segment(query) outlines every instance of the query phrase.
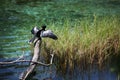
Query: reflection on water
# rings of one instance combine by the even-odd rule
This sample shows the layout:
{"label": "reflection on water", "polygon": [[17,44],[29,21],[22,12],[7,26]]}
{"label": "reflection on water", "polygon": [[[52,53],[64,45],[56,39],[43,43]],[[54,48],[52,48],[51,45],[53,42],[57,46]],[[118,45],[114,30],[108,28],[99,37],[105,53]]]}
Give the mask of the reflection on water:
{"label": "reflection on water", "polygon": [[[47,1],[41,0],[33,0],[35,2],[32,2],[32,0],[1,0],[0,1],[0,48],[0,61],[8,60],[8,58],[12,58],[10,59],[12,60],[20,55],[24,52],[26,56],[30,56],[31,52],[32,52],[31,49],[30,44],[29,46],[28,41],[31,37],[30,31],[33,26],[37,25],[48,24],[48,22],[53,22],[58,24],[60,23],[59,20],[61,20],[65,18],[69,18],[74,21],[74,20],[83,18],[84,17],[91,16],[94,14],[99,15],[97,16],[108,15],[119,15],[120,13],[120,2],[116,0],[114,1],[115,0],[109,2],[109,0],[105,1],[94,1],[72,0],[45,0]],[[117,78],[116,74],[109,71],[109,68],[102,71],[100,71],[97,69],[92,70],[94,69],[88,71],[82,72],[77,68],[76,67],[73,73],[71,73],[67,72],[64,76],[60,71],[57,71],[55,66],[53,65],[54,66],[46,67],[41,66],[37,67],[37,70],[36,75],[30,80],[117,80]],[[0,65],[0,80],[18,80],[20,73],[24,71],[28,65],[27,63],[19,63],[16,65]]]}

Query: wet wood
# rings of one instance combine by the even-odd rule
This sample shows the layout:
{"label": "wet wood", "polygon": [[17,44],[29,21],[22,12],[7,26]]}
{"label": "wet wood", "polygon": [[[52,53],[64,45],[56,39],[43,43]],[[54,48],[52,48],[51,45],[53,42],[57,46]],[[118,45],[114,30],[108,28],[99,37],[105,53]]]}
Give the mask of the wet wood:
{"label": "wet wood", "polygon": [[[37,62],[39,60],[40,54],[41,45],[42,41],[41,40],[37,40],[34,47],[34,54],[32,60],[33,62]],[[19,78],[21,80],[26,80],[26,79],[33,71],[37,65],[36,63],[32,63],[32,61],[26,71],[23,72]]]}
{"label": "wet wood", "polygon": [[50,66],[53,62],[54,52],[53,54],[49,54],[51,55],[51,59],[49,64],[47,64],[40,62],[39,61],[41,49],[41,46],[42,40],[38,40],[40,39],[36,40],[34,47],[34,53],[32,59],[33,60],[20,60],[24,58],[24,56],[23,55],[17,59],[13,61],[5,62],[0,62],[0,65],[5,65],[12,64],[20,62],[30,62],[30,64],[28,68],[25,70],[27,71],[25,71],[20,75],[19,79],[22,80],[26,80],[31,74],[34,70],[35,68],[38,64],[44,66]]}

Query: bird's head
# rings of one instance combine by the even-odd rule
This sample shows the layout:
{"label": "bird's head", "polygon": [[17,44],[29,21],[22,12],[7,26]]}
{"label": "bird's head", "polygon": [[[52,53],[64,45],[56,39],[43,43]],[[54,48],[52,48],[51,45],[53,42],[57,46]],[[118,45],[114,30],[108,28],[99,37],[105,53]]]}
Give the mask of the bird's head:
{"label": "bird's head", "polygon": [[46,26],[47,25],[43,25],[41,26],[43,31],[44,29],[45,31]]}

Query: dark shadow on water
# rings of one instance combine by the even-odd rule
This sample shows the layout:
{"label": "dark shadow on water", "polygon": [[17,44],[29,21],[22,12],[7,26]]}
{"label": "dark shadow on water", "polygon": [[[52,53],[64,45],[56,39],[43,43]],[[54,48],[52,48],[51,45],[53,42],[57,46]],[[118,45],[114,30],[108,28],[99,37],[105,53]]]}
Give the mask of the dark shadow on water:
{"label": "dark shadow on water", "polygon": [[114,0],[112,1],[107,2],[110,4],[116,5],[120,5],[120,1],[118,0]]}
{"label": "dark shadow on water", "polygon": [[[113,55],[111,59],[111,65],[110,63],[111,71],[116,73],[117,75],[118,73],[118,77],[119,79],[118,80],[120,79],[120,54],[116,54],[117,55]],[[120,51],[118,52],[120,53]]]}

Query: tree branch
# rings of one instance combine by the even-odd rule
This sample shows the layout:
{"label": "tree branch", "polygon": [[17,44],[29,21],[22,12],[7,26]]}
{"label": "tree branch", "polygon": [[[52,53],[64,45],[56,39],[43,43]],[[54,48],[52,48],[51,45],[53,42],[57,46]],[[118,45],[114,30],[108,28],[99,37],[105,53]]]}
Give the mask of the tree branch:
{"label": "tree branch", "polygon": [[37,37],[35,37],[34,44],[34,54],[32,58],[32,60],[21,60],[24,56],[23,55],[17,59],[13,61],[5,62],[0,62],[0,65],[12,64],[20,62],[30,62],[30,64],[28,68],[25,70],[27,71],[25,71],[20,75],[19,79],[22,80],[26,80],[33,71],[37,65],[37,64],[45,66],[50,66],[53,62],[53,60],[54,54],[49,54],[51,55],[51,59],[49,64],[46,64],[38,61],[40,56],[41,48],[42,39]]}
{"label": "tree branch", "polygon": [[50,66],[53,62],[53,60],[54,54],[51,54],[51,59],[49,64],[43,63],[38,61],[26,60],[21,60],[20,61],[21,57],[13,61],[7,62],[0,62],[0,65],[4,65],[17,63],[22,62],[29,62],[41,65],[46,66]]}

